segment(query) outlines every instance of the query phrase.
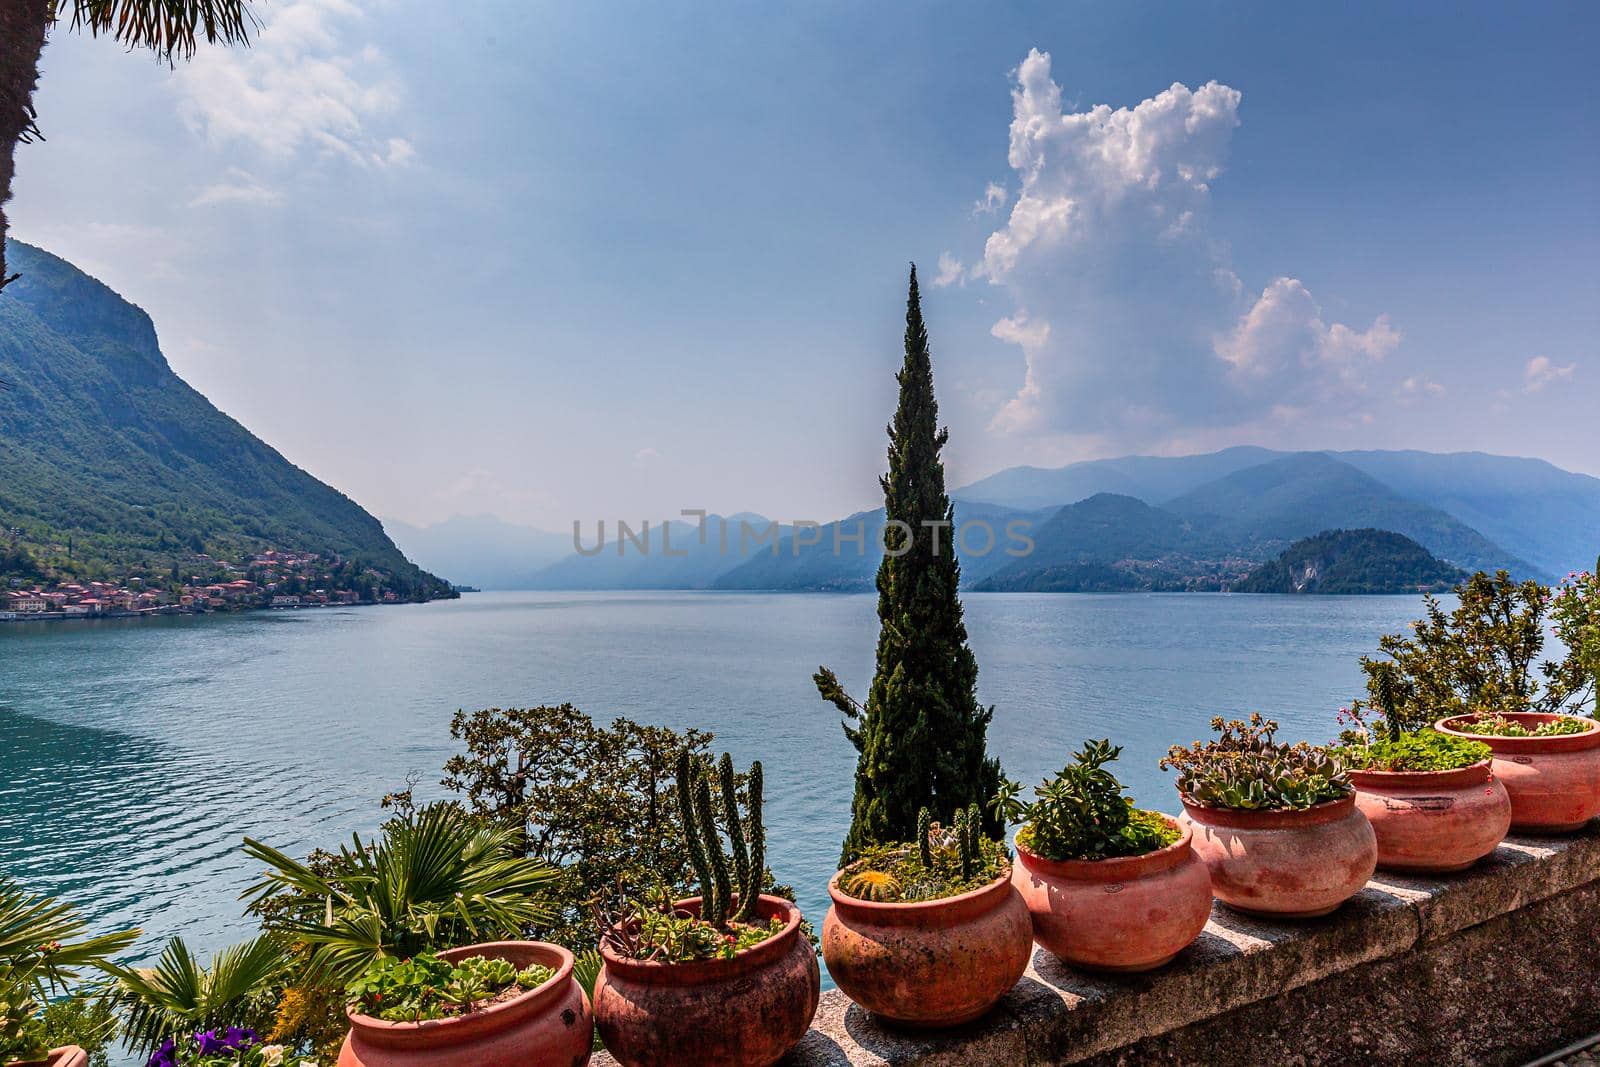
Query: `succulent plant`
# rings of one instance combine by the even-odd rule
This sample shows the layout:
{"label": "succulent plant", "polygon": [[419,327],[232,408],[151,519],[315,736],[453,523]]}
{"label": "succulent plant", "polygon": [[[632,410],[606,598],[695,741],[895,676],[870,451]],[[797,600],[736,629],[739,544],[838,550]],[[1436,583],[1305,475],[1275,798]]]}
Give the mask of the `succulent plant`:
{"label": "succulent plant", "polygon": [[917,835],[919,858],[924,868],[931,868],[933,864],[930,836],[933,824],[930,810],[926,806],[919,810]]}
{"label": "succulent plant", "polygon": [[1104,766],[1120,757],[1122,749],[1106,739],[1085,741],[1070,764],[1035,788],[1036,799],[1031,805],[1016,798],[1022,786],[1006,780],[991,804],[1003,821],[1024,823],[1019,839],[1032,853],[1053,860],[1096,859],[1145,854],[1172,843],[1177,837],[1163,816],[1134,809],[1122,783]]}
{"label": "succulent plant", "polygon": [[1278,724],[1254,713],[1247,722],[1214,718],[1210,726],[1220,737],[1203,744],[1197,741],[1191,747],[1173,746],[1159,766],[1178,772],[1178,789],[1193,803],[1208,807],[1254,810],[1299,810],[1353,794],[1344,762],[1336,753],[1301,742],[1292,746],[1274,740]]}

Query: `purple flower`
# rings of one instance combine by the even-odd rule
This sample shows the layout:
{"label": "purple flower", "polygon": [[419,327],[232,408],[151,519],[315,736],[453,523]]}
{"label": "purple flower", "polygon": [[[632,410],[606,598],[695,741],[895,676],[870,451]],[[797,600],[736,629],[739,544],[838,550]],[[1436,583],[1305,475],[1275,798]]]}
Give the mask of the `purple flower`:
{"label": "purple flower", "polygon": [[177,1067],[176,1056],[176,1045],[173,1039],[167,1038],[150,1057],[147,1062],[146,1067]]}

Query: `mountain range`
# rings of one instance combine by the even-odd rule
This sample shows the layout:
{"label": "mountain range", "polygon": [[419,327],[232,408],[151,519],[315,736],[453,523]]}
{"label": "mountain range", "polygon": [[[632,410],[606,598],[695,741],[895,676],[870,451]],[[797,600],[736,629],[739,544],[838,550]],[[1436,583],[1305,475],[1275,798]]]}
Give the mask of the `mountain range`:
{"label": "mountain range", "polygon": [[389,587],[411,600],[449,594],[447,583],[409,562],[375,519],[352,500],[291,463],[181,380],[166,363],[149,315],[55,255],[20,242],[7,241],[8,262],[20,275],[0,300],[0,523],[13,549],[19,545],[62,577],[148,573],[207,559],[236,561],[250,553],[271,550],[330,554],[373,568],[391,580]]}
{"label": "mountain range", "polygon": [[[1196,590],[1234,588],[1250,571],[1302,539],[1335,530],[1373,529],[1402,535],[1452,567],[1507,571],[1544,580],[1590,564],[1600,541],[1600,479],[1562,470],[1543,461],[1475,453],[1379,452],[1287,452],[1238,446],[1210,454],[1176,457],[1134,456],[1078,463],[1055,469],[1013,467],[953,492],[957,524],[986,523],[998,541],[987,553],[981,531],[958,548],[966,587],[983,591]],[[872,588],[884,515],[879,509],[849,516],[816,529],[791,530],[771,549],[700,558],[692,565],[634,553],[590,559],[575,556],[541,566],[535,550],[512,588],[702,588],[740,590],[863,590]],[[1020,521],[1034,544],[1026,555],[1009,555],[1005,528]],[[428,550],[393,526],[400,542],[429,560]],[[545,546],[548,536],[524,527],[528,545]],[[865,552],[852,538],[864,531]]]}

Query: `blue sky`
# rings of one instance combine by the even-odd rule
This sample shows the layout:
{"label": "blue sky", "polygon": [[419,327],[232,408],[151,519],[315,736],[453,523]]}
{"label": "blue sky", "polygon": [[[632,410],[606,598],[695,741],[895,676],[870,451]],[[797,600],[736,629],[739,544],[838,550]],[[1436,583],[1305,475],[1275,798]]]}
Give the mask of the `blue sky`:
{"label": "blue sky", "polygon": [[921,265],[954,484],[1015,464],[1255,443],[1284,447],[1409,447],[1534,455],[1600,475],[1600,132],[1592,83],[1600,14],[1592,5],[1134,5],[576,5],[388,0],[275,0],[250,51],[208,50],[177,71],[61,31],[47,48],[39,111],[47,141],[21,150],[13,233],[72,259],[151,312],[176,371],[288,456],[379,514],[421,522],[480,512],[559,529],[576,517],[659,516],[692,506],[822,520],[874,503],[899,353],[906,261]]}

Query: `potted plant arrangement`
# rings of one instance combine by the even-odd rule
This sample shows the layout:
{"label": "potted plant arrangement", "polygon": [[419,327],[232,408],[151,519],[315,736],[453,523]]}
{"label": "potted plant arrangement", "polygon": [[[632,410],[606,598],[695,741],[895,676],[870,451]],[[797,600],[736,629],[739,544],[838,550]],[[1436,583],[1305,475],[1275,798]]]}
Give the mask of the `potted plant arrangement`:
{"label": "potted plant arrangement", "polygon": [[1242,912],[1277,918],[1309,918],[1328,914],[1363,887],[1376,869],[1377,843],[1371,824],[1355,805],[1354,788],[1339,756],[1302,742],[1293,746],[1275,741],[1277,723],[1254,713],[1248,722],[1211,720],[1219,738],[1186,748],[1174,745],[1160,765],[1175,771],[1184,813],[1179,823],[1192,829],[1194,849],[1208,865],[1214,896]]}
{"label": "potted plant arrangement", "polygon": [[713,804],[711,778],[685,750],[677,764],[677,796],[687,850],[702,890],[699,896],[677,901],[634,901],[630,914],[615,919],[596,906],[603,966],[593,994],[596,1025],[607,1050],[626,1067],[677,1067],[688,1064],[723,1064],[762,1067],[775,1063],[803,1037],[818,1006],[821,973],[798,907],[788,900],[759,893],[765,874],[765,831],[761,816],[762,770],[759,761],[749,771],[747,813],[742,819],[731,755],[724,754],[719,766],[720,796],[728,847],[725,851]]}
{"label": "potted plant arrangement", "polygon": [[905,1026],[934,1028],[957,1025],[983,1016],[1022,977],[1032,952],[1033,933],[1026,906],[1011,882],[1011,864],[1001,845],[983,833],[981,811],[974,805],[956,812],[950,829],[934,822],[928,808],[920,810],[916,842],[870,847],[829,881],[832,904],[823,925],[822,950],[830,975],[849,998],[875,1015]]}
{"label": "potted plant arrangement", "polygon": [[[1358,701],[1341,713],[1354,727],[1344,732],[1339,753],[1350,768],[1350,780],[1356,788],[1356,806],[1369,818],[1378,841],[1378,867],[1398,871],[1437,873],[1463,870],[1494,851],[1510,827],[1513,807],[1505,787],[1493,772],[1489,747],[1481,742],[1442,734],[1425,722],[1417,724],[1394,664],[1382,662],[1369,664],[1371,701],[1365,705]],[[1373,707],[1380,720],[1370,727],[1364,719],[1364,711]]]}
{"label": "potted plant arrangement", "polygon": [[1015,839],[1019,863],[1011,876],[1031,915],[1034,939],[1065,962],[1076,967],[1113,972],[1146,971],[1166,964],[1202,932],[1211,913],[1212,891],[1208,868],[1192,847],[1193,831],[1165,814],[1135,808],[1124,787],[1106,767],[1122,753],[1107,740],[1087,741],[1071,763],[1036,788],[1032,804],[1015,799],[1021,786],[1007,781],[997,802],[1007,821],[1023,823]]}
{"label": "potted plant arrangement", "polygon": [[1555,713],[1501,712],[1459,715],[1442,719],[1434,727],[1443,735],[1482,742],[1492,751],[1493,772],[1509,793],[1512,829],[1558,834],[1579,829],[1600,813],[1600,722],[1590,718]]}
{"label": "potted plant arrangement", "polygon": [[593,1044],[593,1020],[588,1000],[574,975],[574,955],[562,947],[541,942],[505,941],[419,954],[403,960],[392,956],[379,956],[350,987],[349,1033],[336,1061],[340,1067],[507,1067],[533,1063],[580,1067],[588,1062]]}

